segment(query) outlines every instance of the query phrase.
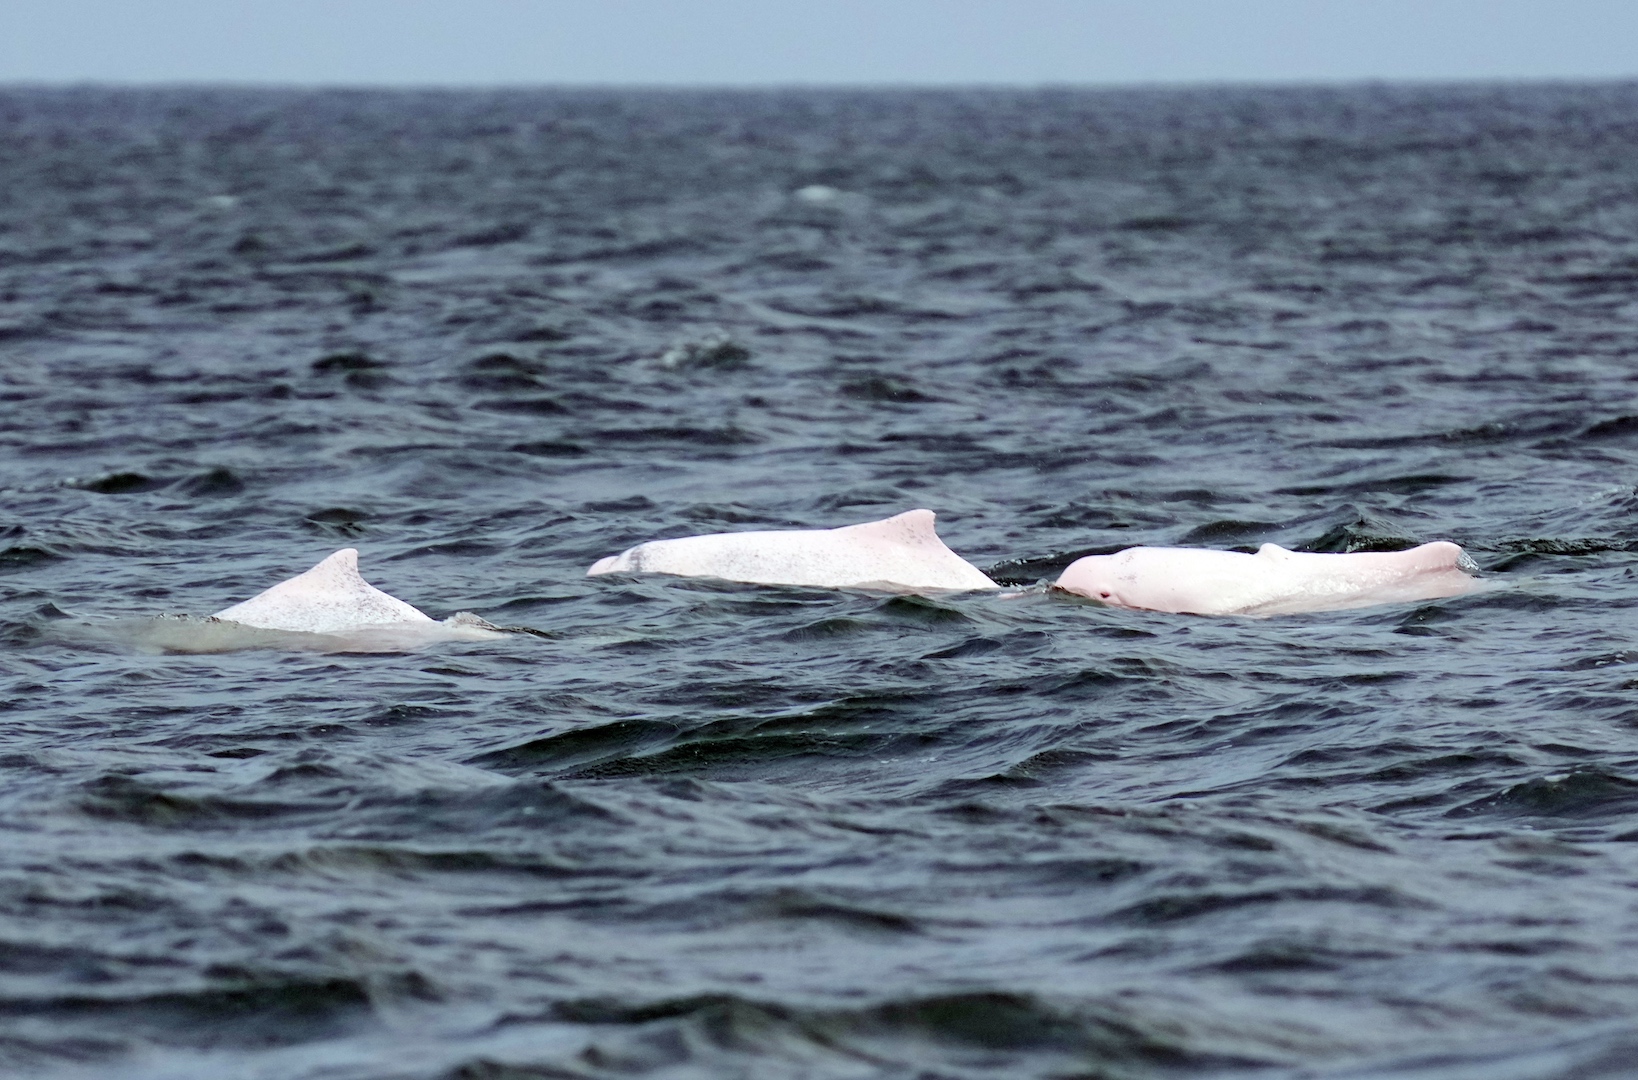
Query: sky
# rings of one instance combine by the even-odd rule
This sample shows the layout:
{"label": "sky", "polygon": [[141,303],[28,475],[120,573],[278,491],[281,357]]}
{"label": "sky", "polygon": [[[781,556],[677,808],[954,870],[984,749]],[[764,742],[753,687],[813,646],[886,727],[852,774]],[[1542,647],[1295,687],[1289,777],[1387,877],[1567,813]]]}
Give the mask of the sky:
{"label": "sky", "polygon": [[0,0],[0,83],[231,83],[325,85],[1081,85],[1638,78],[1638,0],[519,0]]}

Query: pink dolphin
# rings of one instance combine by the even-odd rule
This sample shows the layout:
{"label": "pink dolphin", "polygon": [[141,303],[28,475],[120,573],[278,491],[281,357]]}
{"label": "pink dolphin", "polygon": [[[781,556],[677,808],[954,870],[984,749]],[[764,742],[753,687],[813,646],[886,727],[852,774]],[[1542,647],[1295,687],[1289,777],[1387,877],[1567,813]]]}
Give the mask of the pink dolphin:
{"label": "pink dolphin", "polygon": [[1455,596],[1480,588],[1480,582],[1464,571],[1473,565],[1457,544],[1441,540],[1400,552],[1367,552],[1343,554],[1293,552],[1273,544],[1264,544],[1256,554],[1200,549],[1136,547],[1105,556],[1087,556],[1071,564],[1056,581],[1056,587],[1124,608],[1210,615],[1269,615],[1332,610]]}
{"label": "pink dolphin", "polygon": [[869,588],[903,592],[996,589],[995,583],[944,545],[935,532],[933,511],[918,508],[883,520],[826,530],[754,531],[713,534],[647,542],[594,563],[588,575],[647,572],[716,578],[741,582],[839,588]]}
{"label": "pink dolphin", "polygon": [[254,596],[215,613],[211,619],[256,629],[305,634],[374,634],[392,643],[439,640],[481,640],[503,636],[496,628],[465,611],[439,623],[415,607],[370,585],[359,573],[357,549],[347,548],[338,550],[302,574],[279,583]]}

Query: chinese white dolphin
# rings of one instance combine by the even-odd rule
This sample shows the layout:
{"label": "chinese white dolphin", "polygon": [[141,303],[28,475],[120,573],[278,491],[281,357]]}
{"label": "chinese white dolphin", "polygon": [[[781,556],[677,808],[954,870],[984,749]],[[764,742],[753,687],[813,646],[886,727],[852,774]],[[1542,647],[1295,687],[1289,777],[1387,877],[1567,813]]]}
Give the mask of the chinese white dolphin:
{"label": "chinese white dolphin", "polygon": [[359,573],[357,549],[347,548],[335,552],[304,573],[277,584],[251,598],[214,613],[213,619],[255,629],[298,634],[338,635],[367,649],[376,644],[390,649],[437,640],[480,640],[500,636],[500,631],[465,611],[439,623],[409,604],[371,586]]}
{"label": "chinese white dolphin", "polygon": [[987,576],[949,549],[935,533],[933,511],[918,508],[883,520],[826,530],[754,531],[702,535],[647,542],[594,563],[588,575],[644,572],[716,578],[751,583],[914,592],[924,590],[975,590],[999,588]]}
{"label": "chinese white dolphin", "polygon": [[1057,587],[1119,607],[1178,613],[1261,616],[1333,610],[1448,597],[1476,590],[1483,585],[1466,571],[1476,568],[1458,545],[1442,540],[1399,552],[1301,553],[1266,543],[1254,554],[1218,550],[1136,547],[1110,555],[1085,557],[1069,565],[1055,583]]}

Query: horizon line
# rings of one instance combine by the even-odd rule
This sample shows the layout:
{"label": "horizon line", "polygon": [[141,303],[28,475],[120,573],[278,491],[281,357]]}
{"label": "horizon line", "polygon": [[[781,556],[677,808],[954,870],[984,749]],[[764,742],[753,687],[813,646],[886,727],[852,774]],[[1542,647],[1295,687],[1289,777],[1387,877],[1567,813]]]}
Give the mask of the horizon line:
{"label": "horizon line", "polygon": [[1074,80],[1004,81],[871,81],[709,82],[533,81],[352,81],[249,79],[16,79],[0,78],[0,91],[105,89],[112,90],[371,91],[643,91],[666,92],[894,91],[1053,90],[1088,91],[1233,89],[1320,89],[1380,87],[1434,88],[1441,87],[1572,86],[1638,84],[1638,73],[1621,75],[1407,76],[1230,78],[1168,79],[1115,81]]}

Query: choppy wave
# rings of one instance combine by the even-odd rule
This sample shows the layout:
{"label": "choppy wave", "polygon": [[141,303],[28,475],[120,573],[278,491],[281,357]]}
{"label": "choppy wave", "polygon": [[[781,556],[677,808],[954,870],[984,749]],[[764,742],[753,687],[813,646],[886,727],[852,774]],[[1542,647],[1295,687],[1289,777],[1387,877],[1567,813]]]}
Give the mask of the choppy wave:
{"label": "choppy wave", "polygon": [[[1637,88],[1615,85],[1094,92],[440,92],[4,89],[0,104],[0,1070],[77,1076],[386,1078],[613,1077],[1600,1077],[1630,1072],[1638,988],[1628,934],[1638,815],[1632,628],[1636,458],[1629,324],[1638,277]],[[1076,558],[1143,543],[1360,552],[1457,540],[1496,588],[1442,602],[1250,621],[1117,611],[1035,587]],[[592,561],[645,540],[713,530],[846,525],[928,505],[950,545],[1009,589],[933,598],[583,574]],[[467,610],[516,633],[397,652],[232,627],[203,618],[349,545],[366,553],[373,582],[440,619]]]}

